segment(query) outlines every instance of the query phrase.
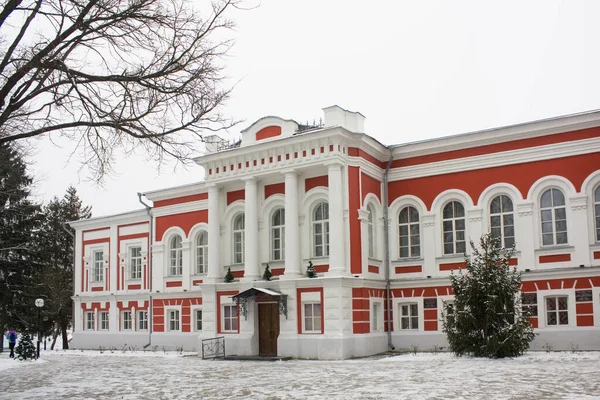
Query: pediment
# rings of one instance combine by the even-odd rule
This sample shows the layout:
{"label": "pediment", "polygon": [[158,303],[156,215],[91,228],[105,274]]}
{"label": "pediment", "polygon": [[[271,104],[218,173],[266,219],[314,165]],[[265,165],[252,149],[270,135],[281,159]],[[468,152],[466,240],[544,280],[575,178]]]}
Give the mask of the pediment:
{"label": "pediment", "polygon": [[243,147],[257,143],[265,142],[291,136],[298,130],[298,123],[293,120],[288,120],[273,116],[268,116],[260,119],[241,131],[242,135],[242,140],[241,147]]}

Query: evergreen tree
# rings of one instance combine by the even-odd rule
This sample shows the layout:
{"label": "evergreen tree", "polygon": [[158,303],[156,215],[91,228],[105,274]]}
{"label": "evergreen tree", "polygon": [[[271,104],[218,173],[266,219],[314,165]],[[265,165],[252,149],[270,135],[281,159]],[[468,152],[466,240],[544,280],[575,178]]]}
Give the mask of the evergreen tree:
{"label": "evergreen tree", "polygon": [[35,359],[37,358],[37,351],[32,339],[32,338],[28,332],[25,332],[19,340],[15,349],[15,353],[18,359],[22,361],[24,360]]}
{"label": "evergreen tree", "polygon": [[233,281],[234,279],[233,275],[232,275],[230,267],[229,267],[227,272],[224,278],[224,282],[228,283]]}
{"label": "evergreen tree", "polygon": [[43,333],[52,333],[53,337],[51,348],[54,348],[56,338],[60,333],[62,338],[62,345],[64,349],[68,348],[67,330],[72,323],[72,296],[74,292],[73,281],[73,265],[74,239],[66,223],[72,221],[91,218],[91,208],[83,205],[74,187],[70,186],[62,199],[54,198],[43,208],[43,221],[36,236],[38,249],[37,255],[39,263],[42,267],[40,276],[43,283],[43,290],[46,301],[44,311],[51,321],[44,328],[52,328],[50,332],[46,331]]}
{"label": "evergreen tree", "polygon": [[312,261],[309,261],[309,264],[307,268],[306,276],[309,278],[315,278],[317,277],[317,273],[313,265]]}
{"label": "evergreen tree", "polygon": [[32,258],[34,251],[33,235],[39,223],[40,216],[39,212],[40,207],[29,199],[32,179],[26,172],[26,165],[21,155],[12,145],[0,144],[0,332],[4,332],[9,326],[13,326],[19,331],[23,331],[29,328],[36,321],[37,313],[34,306],[34,301],[40,289],[35,284],[36,267]]}
{"label": "evergreen tree", "polygon": [[465,256],[466,270],[451,275],[451,283],[454,294],[454,304],[444,304],[444,317],[443,326],[452,352],[459,356],[464,355],[495,358],[513,357],[521,355],[527,350],[535,335],[528,318],[521,310],[520,299],[521,274],[509,266],[509,260],[514,254],[514,248],[501,248],[500,239],[488,233],[480,239],[480,250],[471,242],[473,253],[472,258]]}
{"label": "evergreen tree", "polygon": [[267,264],[262,277],[263,280],[270,281],[272,277],[272,272],[271,272],[268,264]]}

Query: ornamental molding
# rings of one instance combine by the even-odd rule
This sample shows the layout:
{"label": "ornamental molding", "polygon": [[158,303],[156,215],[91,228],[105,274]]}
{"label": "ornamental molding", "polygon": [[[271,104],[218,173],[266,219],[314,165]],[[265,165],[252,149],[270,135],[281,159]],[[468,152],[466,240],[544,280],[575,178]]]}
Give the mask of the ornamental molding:
{"label": "ornamental molding", "polygon": [[471,222],[477,222],[482,221],[483,217],[483,209],[479,208],[475,208],[475,209],[468,210],[467,214],[468,216],[468,220]]}
{"label": "ornamental molding", "polygon": [[362,222],[366,222],[368,221],[369,211],[364,208],[360,208],[357,210],[358,214],[358,219]]}
{"label": "ornamental molding", "polygon": [[587,208],[588,195],[577,195],[569,198],[571,209],[575,211],[580,210],[586,210]]}
{"label": "ornamental molding", "polygon": [[517,214],[522,217],[526,216],[530,216],[533,215],[533,209],[534,203],[532,202],[527,202],[525,203],[521,203],[517,204]]}
{"label": "ornamental molding", "polygon": [[159,217],[190,212],[204,210],[208,210],[208,200],[200,200],[198,201],[188,202],[161,207],[153,209],[152,213],[154,217]]}
{"label": "ornamental molding", "polygon": [[435,224],[436,217],[435,213],[430,213],[432,214],[423,214],[422,219],[422,226],[425,228],[429,228],[434,226]]}
{"label": "ornamental molding", "polygon": [[528,148],[454,159],[391,169],[389,175],[389,180],[393,181],[460,172],[471,170],[476,170],[553,159],[600,152],[600,138],[593,138],[575,141],[559,143]]}

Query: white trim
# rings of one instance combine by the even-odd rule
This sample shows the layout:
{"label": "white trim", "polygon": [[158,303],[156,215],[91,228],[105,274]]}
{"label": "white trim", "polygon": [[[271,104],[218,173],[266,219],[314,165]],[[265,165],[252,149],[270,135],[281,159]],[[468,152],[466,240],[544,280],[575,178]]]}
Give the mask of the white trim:
{"label": "white trim", "polygon": [[589,244],[592,245],[596,244],[600,244],[600,240],[597,240],[596,235],[596,227],[594,193],[594,189],[600,186],[600,170],[597,170],[589,175],[582,184],[581,189],[581,193],[586,194],[588,203],[587,209],[588,221],[590,221],[588,231]]}
{"label": "white trim", "polygon": [[[409,334],[417,332],[424,332],[424,316],[423,297],[407,297],[405,298],[394,298],[393,304],[394,326],[395,332],[401,334]],[[401,319],[402,317],[400,309],[401,305],[410,305],[415,303],[417,307],[418,329],[401,329]]]}
{"label": "white trim", "polygon": [[[576,312],[575,289],[542,290],[538,290],[537,294],[538,306],[538,325],[539,329],[545,329],[560,330],[566,328],[576,327]],[[554,325],[548,326],[546,323],[546,297],[553,297],[555,296],[567,296],[567,306],[569,323],[566,325]]]}
{"label": "white trim", "polygon": [[[508,151],[440,161],[392,169],[389,173],[389,181],[403,180],[436,175],[454,173],[472,170],[479,170],[510,165],[534,162],[600,152],[600,137],[575,141],[559,143]],[[401,155],[394,154],[396,159]],[[502,142],[510,141],[505,138]]]}
{"label": "white trim", "polygon": [[171,215],[191,212],[204,210],[208,210],[208,199],[204,200],[201,200],[189,202],[185,202],[151,209],[153,217],[159,217]]}
{"label": "white trim", "polygon": [[[370,332],[375,333],[384,332],[384,324],[385,326],[384,319],[385,319],[384,312],[384,303],[383,298],[376,298],[370,297],[369,313],[370,319]],[[378,311],[378,315],[374,318],[374,312]],[[375,310],[376,304],[380,310]]]}

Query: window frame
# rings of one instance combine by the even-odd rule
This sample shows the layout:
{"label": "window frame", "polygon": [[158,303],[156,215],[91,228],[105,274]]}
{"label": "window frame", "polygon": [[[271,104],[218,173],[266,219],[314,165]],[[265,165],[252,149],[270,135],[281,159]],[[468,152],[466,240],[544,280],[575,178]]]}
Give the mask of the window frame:
{"label": "window frame", "polygon": [[[441,208],[441,212],[442,252],[443,256],[458,256],[463,254],[466,252],[467,222],[467,214],[466,209],[462,201],[454,198],[445,202]],[[448,232],[452,232],[452,253],[446,251],[446,244],[450,244],[450,242],[446,242],[445,235]],[[452,205],[452,217],[448,218],[444,216],[444,212],[447,207]],[[454,206],[455,203],[461,205],[463,216],[456,216],[456,210]],[[446,222],[452,222],[452,231],[446,231],[444,226]],[[463,229],[457,229],[457,223],[462,220],[463,225]],[[457,232],[462,232],[463,240],[457,240]],[[463,247],[464,247],[462,251],[459,250],[459,243],[462,243]]]}
{"label": "window frame", "polygon": [[[99,283],[104,282],[104,249],[97,249],[92,251],[92,262],[93,264],[91,276],[91,282],[95,283]],[[97,255],[100,255],[100,259],[97,259]]]}
{"label": "window frame", "polygon": [[[418,301],[408,301],[406,302],[399,302],[397,306],[398,308],[398,325],[399,331],[404,332],[413,332],[422,330],[422,325],[420,313],[420,307]],[[403,321],[404,317],[408,319],[408,328],[403,328]],[[409,314],[405,316],[403,313],[403,307],[408,307]],[[417,326],[413,328],[413,321],[416,317]],[[417,308],[413,316],[413,306]]]}
{"label": "window frame", "polygon": [[[208,269],[208,232],[205,230],[201,230],[196,233],[194,242],[195,256],[195,264],[194,273],[197,275],[206,274]],[[202,253],[202,256],[199,254]]]}
{"label": "window frame", "polygon": [[[397,227],[398,259],[402,259],[417,258],[421,257],[420,222],[420,214],[418,208],[412,205],[408,204],[401,207],[399,210],[396,218],[397,222],[396,229]],[[408,255],[403,257],[402,252],[401,238],[405,236],[408,238],[408,243],[407,247]],[[401,215],[404,210],[407,210],[407,222],[400,222]],[[411,218],[411,208],[417,213],[417,220],[415,223]],[[406,227],[408,235],[401,235],[401,227]],[[410,228],[416,226],[417,230],[417,234],[413,235]],[[418,246],[418,254],[413,254],[413,248]],[[416,237],[419,240],[417,245],[412,244]]]}
{"label": "window frame", "polygon": [[[569,295],[565,294],[549,294],[543,297],[544,313],[545,322],[545,326],[550,327],[563,327],[571,325],[571,319],[569,307]],[[554,300],[556,309],[550,310],[548,307],[548,300]],[[567,319],[567,323],[561,323],[560,320],[561,313],[566,313]],[[556,319],[555,323],[550,324],[548,316],[553,313]],[[561,309],[559,299],[563,298],[565,299],[565,308]]]}
{"label": "window frame", "polygon": [[367,204],[367,226],[368,248],[368,259],[375,259],[377,255],[376,241],[375,234],[375,219],[376,217],[373,204]]}
{"label": "window frame", "polygon": [[594,226],[595,228],[595,242],[598,243],[600,242],[600,183],[592,192],[593,215],[595,222]]}
{"label": "window frame", "polygon": [[[239,333],[239,311],[238,306],[232,303],[233,304],[221,304],[221,333]],[[228,320],[230,324],[230,329],[226,329]],[[227,315],[226,310],[229,310],[229,315]],[[235,313],[232,312],[235,310]]]}
{"label": "window frame", "polygon": [[[567,198],[562,188],[552,186],[543,189],[540,194],[537,205],[539,209],[539,223],[541,246],[543,247],[566,246],[569,242],[568,227]],[[549,234],[549,232],[544,233],[544,223],[551,223],[552,231],[552,243],[548,244],[544,244],[544,236]],[[556,191],[560,193],[563,199],[563,205],[554,205],[554,195],[553,191]],[[550,191],[550,196],[551,206],[547,207],[542,207],[542,197]],[[558,209],[564,209],[564,219],[558,220],[556,218],[556,213]],[[558,231],[557,226],[560,221],[564,221],[565,226],[564,231]],[[560,243],[558,241],[558,233],[565,233],[565,241]],[[549,211],[551,216],[550,220],[544,220],[544,211]]]}
{"label": "window frame", "polygon": [[[172,235],[169,239],[168,254],[168,266],[167,264],[168,272],[167,277],[177,277],[183,275],[183,237],[178,233]],[[179,247],[175,247],[175,242],[179,238]]]}
{"label": "window frame", "polygon": [[[515,215],[515,203],[512,198],[512,197],[504,193],[498,193],[493,196],[489,202],[488,208],[490,232],[494,235],[494,229],[500,229],[500,233],[499,237],[501,242],[501,246],[507,248],[511,248],[515,246],[516,240],[516,229],[515,224],[516,220]],[[507,198],[510,203],[511,209],[510,211],[504,211],[503,197]],[[499,212],[494,212],[492,209],[493,203],[497,198],[499,202]],[[513,232],[513,236],[506,236],[506,227],[512,227]],[[512,225],[505,224],[505,217],[510,216],[512,217]],[[494,226],[493,220],[495,217],[499,218],[500,226]],[[507,245],[507,239],[512,237],[512,244]]]}
{"label": "window frame", "polygon": [[[136,313],[136,330],[141,331],[148,331],[148,310],[137,310]],[[139,317],[143,315],[143,318]]]}
{"label": "window frame", "polygon": [[[129,280],[142,280],[142,245],[133,245],[128,247],[128,254],[129,276]],[[135,249],[139,249],[139,255],[134,257],[133,253]]]}
{"label": "window frame", "polygon": [[[313,300],[307,301],[302,301],[302,334],[322,334],[323,330],[323,317],[322,302]],[[310,306],[311,311],[311,315],[307,316],[306,313],[306,306]],[[309,330],[307,327],[307,319],[310,319],[312,327]],[[318,309],[320,315],[314,315],[314,311]],[[315,329],[315,321],[318,321],[318,329]]]}
{"label": "window frame", "polygon": [[[245,212],[240,212],[233,216],[232,223],[232,264],[243,264],[245,261]],[[242,229],[236,229],[236,224],[239,218],[243,219],[242,220]],[[236,250],[236,243],[240,243],[240,250],[238,253]]]}
{"label": "window frame", "polygon": [[[124,331],[132,331],[133,329],[133,320],[132,311],[130,310],[122,310],[121,313],[121,330]],[[129,327],[128,329],[126,326],[127,322]],[[128,314],[129,318],[127,319],[126,317]]]}
{"label": "window frame", "polygon": [[84,317],[85,331],[94,331],[96,330],[95,311],[87,311],[85,312],[84,313]]}
{"label": "window frame", "polygon": [[[278,206],[274,208],[270,215],[269,221],[270,225],[269,227],[270,241],[270,253],[269,251],[271,261],[285,261],[285,207]],[[274,225],[274,219],[277,213],[280,213],[280,225]],[[275,236],[275,232],[278,232],[279,236],[279,249],[275,244],[276,239]],[[279,251],[279,257],[276,257],[276,252]]]}
{"label": "window frame", "polygon": [[[191,310],[193,314],[193,330],[196,332],[201,332],[203,329],[203,311],[201,307],[197,307],[199,308],[194,308]],[[198,322],[200,323],[200,327],[198,329]],[[200,313],[200,318],[198,318],[198,313]]]}
{"label": "window frame", "polygon": [[384,328],[385,314],[383,306],[383,301],[378,299],[376,300],[371,300],[371,305],[370,309],[371,313],[370,324],[370,328],[371,332],[383,332]]}
{"label": "window frame", "polygon": [[[168,332],[181,332],[182,325],[181,314],[181,308],[165,308],[165,330]],[[176,327],[172,327],[172,323],[176,323]],[[177,318],[172,318],[174,316]]]}
{"label": "window frame", "polygon": [[[313,258],[322,258],[329,257],[330,253],[330,242],[329,205],[328,201],[323,199],[316,202],[312,208],[310,213],[311,219],[311,253]],[[317,220],[316,217],[317,209],[322,206],[326,206],[327,212],[327,218]],[[322,238],[321,244],[317,245],[317,225],[320,229]],[[322,250],[319,256],[318,254],[318,249]]]}

